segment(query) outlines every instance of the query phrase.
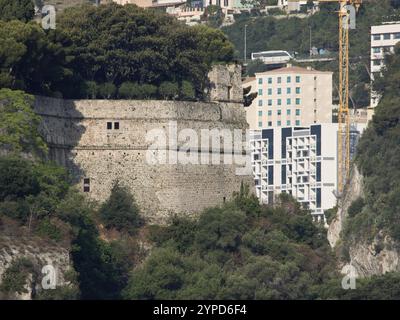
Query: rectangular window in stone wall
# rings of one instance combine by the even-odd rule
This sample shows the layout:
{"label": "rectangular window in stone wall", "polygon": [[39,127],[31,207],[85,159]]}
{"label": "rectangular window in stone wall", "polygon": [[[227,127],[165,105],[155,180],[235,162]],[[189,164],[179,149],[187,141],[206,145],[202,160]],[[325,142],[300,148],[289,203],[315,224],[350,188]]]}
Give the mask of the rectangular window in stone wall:
{"label": "rectangular window in stone wall", "polygon": [[86,192],[90,192],[90,178],[84,178],[83,183],[83,191]]}
{"label": "rectangular window in stone wall", "polygon": [[115,130],[119,130],[120,129],[120,125],[119,122],[115,122],[114,124],[114,128]]}
{"label": "rectangular window in stone wall", "polygon": [[112,128],[112,122],[107,122],[107,130],[111,130]]}

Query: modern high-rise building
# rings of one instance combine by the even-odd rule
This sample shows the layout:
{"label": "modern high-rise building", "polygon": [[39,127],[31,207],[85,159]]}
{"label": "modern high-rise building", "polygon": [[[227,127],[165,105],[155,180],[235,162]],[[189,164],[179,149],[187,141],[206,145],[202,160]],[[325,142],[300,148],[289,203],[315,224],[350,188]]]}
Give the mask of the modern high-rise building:
{"label": "modern high-rise building", "polygon": [[[384,59],[386,54],[394,52],[394,48],[397,43],[400,42],[400,22],[390,22],[377,26],[371,26],[371,77],[373,81],[376,76],[380,74],[384,66]],[[372,108],[376,107],[379,102],[380,96],[371,89],[371,106]]]}
{"label": "modern high-rise building", "polygon": [[[336,199],[335,192],[337,188],[338,156],[338,124],[330,123],[323,124],[313,124],[309,126],[274,128],[251,131],[250,138],[252,165],[257,195],[261,203],[272,204],[277,195],[283,192],[292,195],[305,207],[309,209],[316,220],[324,219],[324,210],[332,208],[336,205]],[[367,124],[357,124],[352,127],[351,134],[351,152],[353,157],[360,134],[365,128]]]}
{"label": "modern high-rise building", "polygon": [[309,68],[294,67],[289,64],[286,67],[261,73],[256,73],[254,78],[250,78],[243,82],[243,88],[251,86],[251,92],[257,92],[257,96],[249,107],[246,107],[246,115],[250,128],[254,130],[265,128],[299,126],[308,126],[315,123],[332,123],[332,72],[320,71]]}

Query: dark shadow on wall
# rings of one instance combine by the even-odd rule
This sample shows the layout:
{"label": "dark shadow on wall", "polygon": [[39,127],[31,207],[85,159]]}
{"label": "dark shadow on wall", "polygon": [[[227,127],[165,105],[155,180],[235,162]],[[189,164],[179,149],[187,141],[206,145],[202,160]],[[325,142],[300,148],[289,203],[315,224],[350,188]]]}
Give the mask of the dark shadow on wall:
{"label": "dark shadow on wall", "polygon": [[75,101],[43,97],[35,97],[35,103],[34,108],[36,113],[42,118],[42,122],[40,128],[42,135],[49,147],[49,160],[53,161],[60,165],[66,167],[71,175],[72,181],[76,185],[84,176],[84,171],[75,161],[77,150],[74,149],[79,145],[79,142],[86,129],[81,123],[83,119],[83,115],[76,107]]}

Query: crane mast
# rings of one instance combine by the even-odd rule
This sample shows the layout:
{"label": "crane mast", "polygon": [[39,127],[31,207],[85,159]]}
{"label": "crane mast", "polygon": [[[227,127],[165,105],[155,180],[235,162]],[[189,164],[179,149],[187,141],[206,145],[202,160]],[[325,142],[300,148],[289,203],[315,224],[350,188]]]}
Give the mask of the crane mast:
{"label": "crane mast", "polygon": [[339,19],[339,95],[338,128],[338,195],[341,195],[348,180],[350,175],[350,124],[349,101],[349,40],[350,18],[350,14],[348,9],[348,5],[354,5],[357,11],[363,0],[320,0],[319,2],[335,2],[340,4],[338,13]]}

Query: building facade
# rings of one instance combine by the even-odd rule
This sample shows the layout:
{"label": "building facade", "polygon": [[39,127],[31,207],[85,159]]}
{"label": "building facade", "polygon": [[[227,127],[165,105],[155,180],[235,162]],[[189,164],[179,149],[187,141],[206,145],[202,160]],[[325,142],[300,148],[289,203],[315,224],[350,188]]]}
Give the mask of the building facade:
{"label": "building facade", "polygon": [[[325,124],[315,124],[303,127],[296,127],[272,128],[252,131],[250,137],[252,165],[256,188],[256,193],[261,203],[271,204],[279,193],[288,193],[297,199],[304,207],[309,209],[316,220],[324,219],[324,211],[336,206],[336,198],[338,163],[337,158],[338,124],[327,123]],[[360,134],[365,128],[367,124],[356,124],[351,131],[351,151],[353,157]]]}
{"label": "building facade", "polygon": [[272,127],[307,126],[316,123],[332,123],[332,72],[319,71],[308,68],[293,67],[289,64],[287,67],[261,73],[257,73],[254,77],[243,83],[243,87],[251,86],[251,92],[257,92],[257,96],[249,107],[246,107],[246,115],[250,128],[254,130]]}
{"label": "building facade", "polygon": [[[371,26],[371,76],[373,81],[377,74],[378,75],[380,74],[384,66],[384,58],[386,54],[394,52],[394,48],[399,41],[400,43],[400,22],[391,22],[376,26]],[[379,102],[380,97],[371,89],[371,106],[372,108],[376,107]]]}

